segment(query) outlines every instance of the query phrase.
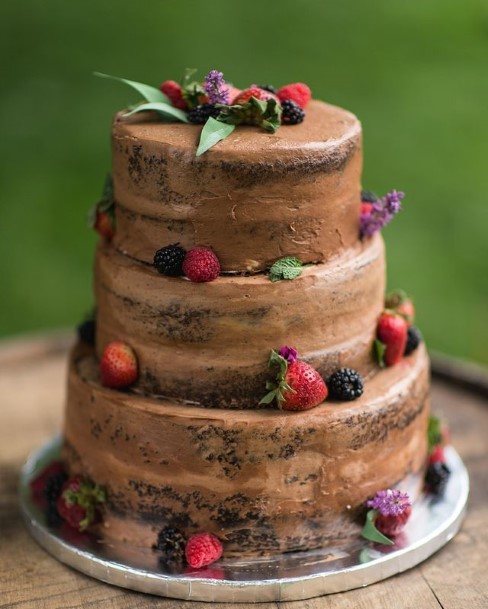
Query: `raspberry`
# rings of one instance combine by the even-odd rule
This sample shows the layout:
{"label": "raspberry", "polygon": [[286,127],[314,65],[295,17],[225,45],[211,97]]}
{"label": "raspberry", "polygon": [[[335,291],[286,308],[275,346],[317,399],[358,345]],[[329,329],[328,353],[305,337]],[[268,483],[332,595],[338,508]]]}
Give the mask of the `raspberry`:
{"label": "raspberry", "polygon": [[180,276],[183,274],[182,265],[187,251],[176,243],[164,247],[156,251],[154,258],[154,265],[160,274],[170,276]]}
{"label": "raspberry", "polygon": [[435,462],[430,464],[426,472],[425,481],[427,489],[432,494],[439,496],[443,495],[451,472],[449,468],[445,463],[439,462]]}
{"label": "raspberry", "polygon": [[409,326],[407,333],[407,342],[405,348],[404,355],[408,355],[415,351],[418,347],[422,341],[422,335],[419,329],[415,326]]}
{"label": "raspberry", "polygon": [[223,550],[221,542],[215,535],[208,533],[199,533],[192,536],[188,541],[185,548],[185,554],[187,562],[192,568],[199,568],[210,565],[216,561],[222,556]]}
{"label": "raspberry", "polygon": [[215,118],[219,115],[220,111],[214,104],[207,103],[197,106],[188,112],[188,119],[191,123],[198,124],[203,124],[211,117]]}
{"label": "raspberry", "polygon": [[281,102],[282,108],[281,124],[294,125],[303,122],[305,115],[305,113],[301,107],[292,100],[285,100]]}
{"label": "raspberry", "polygon": [[194,282],[208,282],[212,281],[218,277],[220,273],[220,264],[218,258],[210,248],[202,246],[197,246],[188,251],[182,265],[183,272],[187,278]]}
{"label": "raspberry", "polygon": [[384,515],[380,513],[377,516],[375,520],[375,526],[382,534],[388,537],[393,537],[399,534],[403,529],[411,514],[412,508],[408,506],[401,514],[393,515]]}
{"label": "raspberry", "polygon": [[363,379],[357,371],[349,368],[342,368],[330,376],[327,381],[327,385],[329,389],[332,399],[343,401],[351,401],[361,396],[363,392]]}
{"label": "raspberry", "polygon": [[367,215],[371,213],[373,206],[373,204],[368,202],[362,202],[361,205],[361,214]]}
{"label": "raspberry", "polygon": [[163,82],[160,86],[160,90],[168,97],[174,107],[184,110],[188,107],[183,97],[182,88],[178,82],[170,80],[168,80]]}
{"label": "raspberry", "polygon": [[301,83],[292,83],[280,88],[277,93],[278,97],[282,102],[286,100],[291,100],[295,102],[300,108],[304,109],[307,105],[311,99],[311,91],[307,84]]}
{"label": "raspberry", "polygon": [[439,445],[435,446],[431,453],[430,453],[428,461],[429,461],[429,465],[435,463],[445,463],[445,459],[444,448],[442,445]]}

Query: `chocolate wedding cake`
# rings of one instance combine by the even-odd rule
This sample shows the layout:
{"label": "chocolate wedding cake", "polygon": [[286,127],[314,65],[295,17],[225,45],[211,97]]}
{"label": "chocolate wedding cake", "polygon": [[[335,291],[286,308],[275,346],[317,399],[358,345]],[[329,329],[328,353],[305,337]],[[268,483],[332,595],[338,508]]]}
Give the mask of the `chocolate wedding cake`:
{"label": "chocolate wedding cake", "polygon": [[[151,548],[171,533],[185,540],[202,531],[219,539],[226,557],[301,551],[344,543],[360,534],[365,502],[382,489],[397,488],[408,492],[412,502],[421,490],[427,455],[429,364],[425,349],[408,318],[411,301],[396,301],[385,314],[385,251],[379,229],[388,218],[388,198],[361,192],[361,124],[351,112],[308,98],[306,85],[289,85],[276,93],[255,86],[241,92],[220,85],[221,100],[213,98],[210,76],[202,87],[163,83],[160,105],[149,97],[139,112],[117,114],[112,128],[113,200],[107,193],[96,211],[95,225],[102,235],[95,256],[96,335],[93,346],[84,334],[71,353],[62,459],[69,476],[105,490],[90,525],[104,542]],[[205,137],[220,125],[229,130],[201,152]],[[272,109],[283,127],[269,129],[265,121]],[[176,119],[163,109],[172,105]],[[383,329],[382,318],[393,323]]]}

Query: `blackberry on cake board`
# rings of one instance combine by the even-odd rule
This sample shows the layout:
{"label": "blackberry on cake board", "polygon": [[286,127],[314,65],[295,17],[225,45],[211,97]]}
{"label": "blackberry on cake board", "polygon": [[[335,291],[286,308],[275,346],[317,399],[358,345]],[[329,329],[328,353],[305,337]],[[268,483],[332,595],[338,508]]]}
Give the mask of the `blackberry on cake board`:
{"label": "blackberry on cake board", "polygon": [[155,267],[160,274],[171,276],[181,276],[183,273],[182,266],[186,255],[186,251],[178,242],[170,245],[163,247],[156,251],[153,262]]}

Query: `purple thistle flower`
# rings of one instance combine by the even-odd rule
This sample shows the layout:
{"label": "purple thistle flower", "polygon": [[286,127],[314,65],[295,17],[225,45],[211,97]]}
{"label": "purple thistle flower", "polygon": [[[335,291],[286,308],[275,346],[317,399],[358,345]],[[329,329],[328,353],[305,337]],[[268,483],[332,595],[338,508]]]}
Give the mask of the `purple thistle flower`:
{"label": "purple thistle flower", "polygon": [[374,497],[366,502],[366,506],[376,510],[383,516],[398,516],[404,513],[412,505],[408,494],[396,489],[388,489],[384,490],[378,491]]}
{"label": "purple thistle flower", "polygon": [[293,347],[286,346],[282,346],[279,350],[279,355],[285,359],[288,363],[292,363],[296,361],[298,357],[298,351]]}
{"label": "purple thistle flower", "polygon": [[401,202],[405,196],[403,192],[392,190],[383,197],[377,200],[372,204],[372,208],[370,212],[361,214],[360,219],[360,237],[371,236],[388,224],[401,209]]}
{"label": "purple thistle flower", "polygon": [[223,73],[217,70],[211,70],[206,76],[204,80],[204,89],[208,97],[209,103],[214,104],[220,103],[221,104],[228,104],[229,100],[229,89],[223,77]]}

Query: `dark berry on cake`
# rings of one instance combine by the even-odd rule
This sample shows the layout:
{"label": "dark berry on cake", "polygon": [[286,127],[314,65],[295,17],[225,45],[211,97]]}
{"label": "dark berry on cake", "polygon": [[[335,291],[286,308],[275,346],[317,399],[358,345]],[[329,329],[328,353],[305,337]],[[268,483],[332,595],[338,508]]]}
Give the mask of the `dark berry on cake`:
{"label": "dark berry on cake", "polygon": [[364,202],[373,203],[377,201],[378,197],[374,192],[366,190],[362,190],[361,193],[361,201]]}
{"label": "dark berry on cake", "polygon": [[409,326],[407,333],[407,342],[405,348],[404,354],[408,355],[415,351],[418,347],[422,341],[422,335],[419,329],[415,326]]}
{"label": "dark berry on cake", "polygon": [[448,466],[444,463],[440,461],[436,461],[429,465],[426,473],[425,480],[426,487],[429,492],[440,497],[444,492],[451,472]]}
{"label": "dark berry on cake", "polygon": [[94,319],[88,319],[77,326],[77,332],[79,340],[83,342],[88,345],[94,345],[95,341],[96,327],[96,323]]}
{"label": "dark berry on cake", "polygon": [[290,100],[284,100],[282,103],[282,113],[281,120],[282,124],[293,125],[301,123],[304,119],[305,113],[294,101]]}
{"label": "dark berry on cake", "polygon": [[158,534],[157,540],[152,549],[159,552],[162,554],[160,562],[162,566],[166,567],[172,564],[182,562],[185,552],[186,540],[182,533],[177,529],[168,525],[162,529]]}
{"label": "dark berry on cake", "polygon": [[214,104],[205,103],[197,106],[188,112],[188,119],[191,123],[198,124],[205,124],[209,117],[215,118],[220,114],[220,109],[216,108]]}
{"label": "dark berry on cake", "polygon": [[360,374],[355,370],[348,368],[341,368],[341,369],[332,374],[327,380],[327,385],[332,399],[343,401],[351,401],[356,399],[362,395],[364,387],[363,386],[363,380]]}
{"label": "dark berry on cake", "polygon": [[181,276],[183,273],[182,266],[187,251],[177,243],[163,247],[155,252],[154,259],[154,265],[158,272],[161,274],[169,276]]}
{"label": "dark berry on cake", "polygon": [[266,84],[264,85],[257,85],[259,88],[265,91],[267,91],[276,95],[277,93],[277,88],[270,84]]}
{"label": "dark berry on cake", "polygon": [[63,522],[57,508],[57,501],[61,493],[63,487],[68,478],[67,473],[62,470],[55,473],[46,481],[46,485],[44,489],[44,495],[47,503],[46,520],[48,526],[54,527],[58,526]]}

